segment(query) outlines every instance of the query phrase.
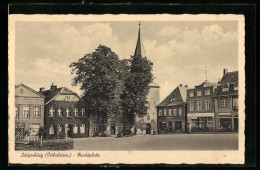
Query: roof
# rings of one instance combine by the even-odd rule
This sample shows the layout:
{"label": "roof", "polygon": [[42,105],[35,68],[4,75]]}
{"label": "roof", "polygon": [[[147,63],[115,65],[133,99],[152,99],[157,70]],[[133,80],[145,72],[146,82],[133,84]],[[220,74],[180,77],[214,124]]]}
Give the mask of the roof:
{"label": "roof", "polygon": [[185,102],[186,102],[187,94],[187,90],[188,88],[184,86],[177,86],[161,103],[156,106],[156,107],[167,106],[172,106],[179,105]]}
{"label": "roof", "polygon": [[135,51],[134,56],[140,55],[141,56],[142,56],[141,51],[141,46],[140,33],[140,22],[139,24],[139,29],[137,42]]}
{"label": "roof", "polygon": [[41,97],[45,98],[45,95],[40,93],[25,85],[21,83],[22,84],[15,85],[15,88],[17,88],[21,86],[36,94],[40,96]]}
{"label": "roof", "polygon": [[69,89],[65,87],[60,87],[62,88],[57,88],[51,91],[52,90],[46,90],[41,93],[44,94],[46,96],[45,101],[46,105],[48,103],[56,97],[57,95],[62,94],[72,94],[76,95],[80,98],[77,94],[78,93],[76,93]]}
{"label": "roof", "polygon": [[[211,86],[216,87],[217,87],[217,83],[207,81],[206,79],[202,84],[198,85],[200,86],[207,87],[213,87]],[[198,87],[197,85],[196,87]]]}
{"label": "roof", "polygon": [[[238,94],[238,90],[234,90],[234,86],[235,87],[238,86],[238,71],[234,71],[236,72],[229,72],[225,74],[222,78],[216,91],[214,95],[214,97],[225,96],[237,96]],[[221,91],[223,90],[221,89],[226,87],[233,87],[233,88],[231,88],[227,91]]]}
{"label": "roof", "polygon": [[238,71],[233,71],[235,72],[229,72],[225,74],[222,78],[220,82],[221,86],[222,85],[228,84],[226,83],[238,85]]}

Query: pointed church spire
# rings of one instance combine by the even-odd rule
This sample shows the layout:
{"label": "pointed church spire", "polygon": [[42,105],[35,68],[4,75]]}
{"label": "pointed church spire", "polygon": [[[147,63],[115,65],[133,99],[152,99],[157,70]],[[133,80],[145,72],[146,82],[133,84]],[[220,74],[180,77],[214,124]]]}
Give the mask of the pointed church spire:
{"label": "pointed church spire", "polygon": [[139,20],[139,27],[138,38],[135,51],[134,56],[141,55],[142,57],[141,50],[141,46],[140,33],[140,25],[141,25]]}

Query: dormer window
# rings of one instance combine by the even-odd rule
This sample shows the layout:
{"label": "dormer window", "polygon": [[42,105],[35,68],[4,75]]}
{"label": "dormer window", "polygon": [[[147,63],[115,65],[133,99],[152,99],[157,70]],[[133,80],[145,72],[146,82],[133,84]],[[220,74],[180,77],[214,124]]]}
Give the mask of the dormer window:
{"label": "dormer window", "polygon": [[172,102],[174,102],[176,100],[173,98],[169,100]]}
{"label": "dormer window", "polygon": [[229,91],[229,88],[225,87],[226,88],[222,88],[222,92],[226,92]]}
{"label": "dormer window", "polygon": [[192,92],[189,92],[189,97],[194,97],[194,91],[190,91]]}
{"label": "dormer window", "polygon": [[200,90],[198,91],[197,92],[197,96],[201,96],[201,90]]}
{"label": "dormer window", "polygon": [[70,96],[66,96],[65,99],[65,101],[70,101]]}
{"label": "dormer window", "polygon": [[205,91],[205,95],[210,95],[210,89],[206,89]]}

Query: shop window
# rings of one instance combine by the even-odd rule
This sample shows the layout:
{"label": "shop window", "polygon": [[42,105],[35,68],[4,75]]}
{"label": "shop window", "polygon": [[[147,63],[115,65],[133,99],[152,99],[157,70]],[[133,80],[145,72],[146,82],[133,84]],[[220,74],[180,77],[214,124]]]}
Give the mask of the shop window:
{"label": "shop window", "polygon": [[200,111],[202,110],[202,101],[197,101],[197,110]]}
{"label": "shop window", "polygon": [[29,135],[33,136],[38,135],[39,129],[40,128],[39,124],[30,124],[28,125],[29,131]]}
{"label": "shop window", "polygon": [[194,101],[190,101],[190,111],[194,111]]}
{"label": "shop window", "polygon": [[210,100],[206,100],[205,103],[206,110],[210,110],[211,108],[211,101]]}
{"label": "shop window", "polygon": [[211,117],[207,117],[207,126],[209,127],[213,127],[213,118]]}
{"label": "shop window", "polygon": [[73,133],[76,134],[78,133],[78,125],[76,123],[73,127]]}
{"label": "shop window", "polygon": [[25,118],[29,118],[29,106],[25,106],[24,108],[23,106],[23,117]]}
{"label": "shop window", "polygon": [[50,117],[54,117],[55,109],[54,108],[50,108],[49,113]]}
{"label": "shop window", "polygon": [[200,90],[198,91],[197,92],[197,96],[201,96],[201,90]]}
{"label": "shop window", "polygon": [[50,135],[54,134],[54,128],[52,124],[49,129],[49,133]]}
{"label": "shop window", "polygon": [[206,89],[205,91],[205,95],[210,95],[210,89]]}
{"label": "shop window", "polygon": [[93,129],[94,132],[98,132],[98,124],[94,124]]}
{"label": "shop window", "polygon": [[85,132],[85,124],[81,124],[80,127],[80,133],[84,134]]}
{"label": "shop window", "polygon": [[168,109],[168,116],[172,116],[172,109]]}

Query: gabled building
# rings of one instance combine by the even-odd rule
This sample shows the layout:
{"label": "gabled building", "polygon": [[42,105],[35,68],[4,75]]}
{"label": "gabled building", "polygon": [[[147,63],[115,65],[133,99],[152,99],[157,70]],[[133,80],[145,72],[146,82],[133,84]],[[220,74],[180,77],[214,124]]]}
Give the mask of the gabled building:
{"label": "gabled building", "polygon": [[186,124],[187,106],[186,102],[188,86],[186,85],[181,84],[175,88],[161,103],[156,106],[157,108],[157,116],[158,132],[161,133],[183,132],[187,131],[186,130]]}
{"label": "gabled building", "polygon": [[39,93],[38,92],[23,84],[20,84],[15,86],[15,108],[16,112],[15,117],[15,138],[18,139],[22,139],[27,135],[33,136],[38,135],[39,129],[44,126],[44,100],[45,96],[43,94]]}
{"label": "gabled building", "polygon": [[228,70],[224,68],[223,72],[223,76],[217,87],[217,88],[216,92],[214,96],[215,108],[215,117],[216,131],[238,131],[238,71],[232,72],[228,72]]}
{"label": "gabled building", "polygon": [[201,84],[199,85],[194,88],[187,91],[187,106],[188,110],[187,115],[187,123],[192,132],[199,131],[215,131],[215,117],[214,112],[215,110],[214,105],[214,101],[213,96],[215,92],[217,87],[217,83],[210,82],[206,80]]}
{"label": "gabled building", "polygon": [[81,100],[81,99],[76,93],[65,87],[57,88],[57,85],[52,84],[49,90],[44,90],[44,88],[40,88],[40,93],[46,96],[45,99],[45,109],[44,114],[45,112],[44,120],[45,128],[48,134],[47,136],[51,138],[63,137],[67,135],[69,137],[87,137],[89,128],[88,127],[88,121],[87,106],[85,102]]}

